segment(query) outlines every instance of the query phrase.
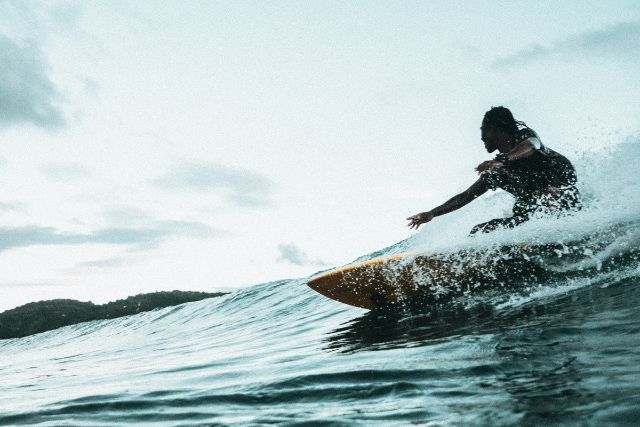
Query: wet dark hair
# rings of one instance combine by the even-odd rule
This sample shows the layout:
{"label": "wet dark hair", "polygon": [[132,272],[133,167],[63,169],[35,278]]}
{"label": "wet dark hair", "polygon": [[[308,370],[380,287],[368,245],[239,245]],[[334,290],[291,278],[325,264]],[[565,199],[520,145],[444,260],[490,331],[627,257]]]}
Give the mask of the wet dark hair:
{"label": "wet dark hair", "polygon": [[503,130],[511,134],[516,134],[519,129],[526,128],[527,126],[524,122],[515,120],[512,113],[508,108],[501,106],[493,107],[485,113],[482,123],[481,128],[484,128],[492,126]]}

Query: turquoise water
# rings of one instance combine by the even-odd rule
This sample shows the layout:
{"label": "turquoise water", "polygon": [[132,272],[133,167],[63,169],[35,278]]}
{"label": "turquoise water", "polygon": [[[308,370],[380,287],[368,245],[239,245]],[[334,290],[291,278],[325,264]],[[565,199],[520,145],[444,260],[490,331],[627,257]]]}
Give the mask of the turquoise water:
{"label": "turquoise water", "polygon": [[368,312],[336,303],[311,291],[302,279],[257,285],[222,297],[114,320],[80,324],[30,337],[0,342],[0,424],[99,425],[163,424],[167,425],[236,424],[248,425],[275,424],[367,425],[396,423],[416,423],[496,425],[556,423],[597,425],[636,422],[640,414],[640,279],[637,266],[627,265],[619,270],[565,283],[544,284],[528,295],[494,296],[486,295],[419,311]]}
{"label": "turquoise water", "polygon": [[[368,312],[326,299],[306,286],[306,278],[255,285],[217,298],[113,320],[84,323],[24,338],[0,341],[0,425],[286,425],[604,425],[635,425],[640,418],[640,282],[637,179],[628,179],[640,156],[635,145],[629,145],[618,155],[607,156],[595,169],[605,175],[583,190],[590,207],[575,217],[552,221],[536,220],[515,230],[469,239],[465,233],[481,213],[501,205],[495,197],[469,211],[375,255],[418,248],[428,243],[434,251],[518,242],[564,241],[576,236],[589,236],[609,224],[624,224],[615,235],[599,233],[609,240],[579,260],[545,265],[551,274],[543,281],[513,287],[465,295],[440,304],[382,312]],[[617,169],[605,168],[608,161]]]}

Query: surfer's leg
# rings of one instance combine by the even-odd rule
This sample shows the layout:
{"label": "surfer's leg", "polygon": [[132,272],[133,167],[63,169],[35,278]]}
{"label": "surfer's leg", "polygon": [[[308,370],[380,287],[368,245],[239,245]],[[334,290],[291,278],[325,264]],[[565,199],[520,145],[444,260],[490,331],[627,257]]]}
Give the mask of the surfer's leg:
{"label": "surfer's leg", "polygon": [[470,234],[471,236],[479,232],[484,233],[488,233],[497,230],[497,229],[512,228],[525,221],[522,217],[513,216],[515,217],[502,218],[494,219],[490,221],[478,224],[471,229]]}
{"label": "surfer's leg", "polygon": [[571,212],[575,212],[582,209],[582,201],[580,192],[576,186],[572,186],[562,189],[562,197],[560,203],[560,208],[565,211]]}

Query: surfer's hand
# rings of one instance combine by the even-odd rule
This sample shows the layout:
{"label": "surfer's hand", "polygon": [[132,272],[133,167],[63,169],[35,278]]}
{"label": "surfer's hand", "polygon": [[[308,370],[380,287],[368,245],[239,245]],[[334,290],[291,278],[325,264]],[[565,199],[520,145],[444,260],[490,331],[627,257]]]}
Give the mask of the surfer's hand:
{"label": "surfer's hand", "polygon": [[487,171],[492,171],[499,168],[504,167],[504,163],[494,160],[488,160],[490,161],[485,161],[476,167],[476,172],[481,173]]}
{"label": "surfer's hand", "polygon": [[430,211],[426,212],[423,212],[412,216],[408,218],[409,222],[408,227],[412,229],[417,229],[422,224],[431,221],[435,215]]}

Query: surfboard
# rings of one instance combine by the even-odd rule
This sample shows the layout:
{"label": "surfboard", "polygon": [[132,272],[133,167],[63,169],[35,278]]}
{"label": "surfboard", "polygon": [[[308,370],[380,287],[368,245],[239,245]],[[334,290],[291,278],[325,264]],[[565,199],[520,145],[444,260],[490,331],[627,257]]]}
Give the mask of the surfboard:
{"label": "surfboard", "polygon": [[531,247],[514,245],[486,251],[470,250],[446,254],[398,254],[357,263],[323,273],[311,278],[307,284],[315,291],[329,298],[345,304],[370,310],[396,304],[420,301],[435,301],[490,285],[506,285],[516,274],[519,280],[533,278],[540,272],[539,265],[527,255]]}
{"label": "surfboard", "polygon": [[400,304],[418,302],[436,303],[458,295],[485,289],[514,289],[538,282],[551,276],[564,277],[588,274],[594,269],[619,268],[618,264],[637,263],[640,251],[634,246],[638,227],[636,222],[610,224],[588,234],[564,241],[532,243],[520,243],[472,248],[446,253],[429,252],[397,254],[356,263],[316,275],[307,282],[308,286],[328,298],[353,306],[368,309],[373,309]]}

